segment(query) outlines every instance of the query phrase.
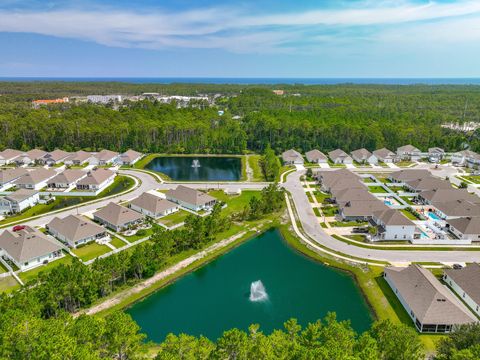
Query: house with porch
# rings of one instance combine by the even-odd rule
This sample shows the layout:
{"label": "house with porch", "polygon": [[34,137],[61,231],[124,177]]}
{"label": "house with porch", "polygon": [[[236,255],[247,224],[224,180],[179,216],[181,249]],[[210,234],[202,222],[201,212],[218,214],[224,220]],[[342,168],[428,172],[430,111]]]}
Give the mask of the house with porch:
{"label": "house with porch", "polygon": [[412,320],[418,331],[422,333],[449,333],[458,325],[468,324],[473,323],[478,321],[475,317],[459,299],[454,295],[428,270],[423,268],[417,264],[406,267],[385,267],[383,276]]}
{"label": "house with porch", "polygon": [[397,161],[397,157],[395,153],[390,150],[386,148],[382,148],[377,150],[373,151],[373,155],[380,161],[384,163],[393,163]]}
{"label": "house with porch", "polygon": [[100,168],[96,169],[88,172],[85,177],[83,177],[77,181],[76,186],[77,190],[86,191],[98,192],[102,191],[113,183],[116,175],[116,173],[108,169]]}
{"label": "house with porch", "polygon": [[117,159],[116,160],[117,163],[121,165],[130,165],[130,166],[134,164],[138,161],[143,157],[143,154],[139,152],[130,149],[125,152],[119,155]]}
{"label": "house with porch", "polygon": [[336,149],[328,153],[328,155],[331,160],[334,164],[353,164],[353,160],[347,153],[340,149]]}
{"label": "house with porch", "polygon": [[433,147],[428,149],[428,157],[430,162],[436,163],[442,161],[445,156],[446,155],[445,150],[439,147]]}
{"label": "house with porch", "polygon": [[39,161],[40,163],[51,166],[62,163],[62,162],[68,158],[71,154],[62,150],[58,149],[55,150],[44,155]]}
{"label": "house with porch", "polygon": [[53,236],[70,247],[75,248],[80,245],[93,241],[108,238],[109,236],[105,228],[79,215],[69,215],[63,218],[56,217],[51,220],[46,226],[47,231]]}
{"label": "house with porch", "polygon": [[304,164],[304,160],[302,155],[294,149],[290,149],[282,153],[282,160],[285,165],[300,165]]}
{"label": "house with porch", "polygon": [[370,223],[377,229],[376,235],[372,236],[372,240],[377,241],[391,240],[394,241],[404,241],[402,240],[410,241],[415,238],[416,230],[416,225],[399,211],[395,209],[385,209],[387,210],[373,212]]}
{"label": "house with porch", "polygon": [[[465,217],[455,218],[447,220],[447,227],[451,233],[460,239],[466,239],[477,242],[480,241],[480,216],[475,217]],[[478,280],[480,283],[480,278]]]}
{"label": "house with porch", "polygon": [[33,149],[24,153],[15,159],[15,163],[19,166],[23,165],[27,165],[39,163],[42,158],[48,153],[44,151],[39,149]]}
{"label": "house with porch", "polygon": [[15,159],[22,155],[22,152],[18,150],[12,149],[6,149],[0,152],[0,166],[7,165],[12,163],[16,160]]}
{"label": "house with porch", "polygon": [[157,219],[177,211],[180,209],[178,204],[147,192],[145,192],[130,202],[130,208],[147,216]]}
{"label": "house with porch", "polygon": [[0,197],[0,214],[10,214],[19,213],[25,210],[38,204],[39,200],[39,192],[35,190],[25,189],[20,189],[16,191]]}
{"label": "house with porch", "polygon": [[314,149],[305,153],[308,162],[318,164],[323,164],[328,163],[328,158],[325,154],[320,151],[316,149]]}
{"label": "house with porch", "polygon": [[62,245],[49,236],[44,234],[38,230],[29,226],[22,226],[20,230],[15,231],[7,230],[0,234],[0,256],[8,259],[15,264],[16,267],[23,271],[51,262],[63,257]]}
{"label": "house with porch", "polygon": [[63,161],[65,165],[73,166],[81,166],[88,163],[88,161],[92,155],[91,153],[81,150],[71,154]]}
{"label": "house with porch", "polygon": [[378,158],[373,154],[365,148],[360,148],[362,149],[358,149],[351,152],[351,156],[353,160],[361,164],[369,164],[374,165],[378,164]]}
{"label": "house with porch", "polygon": [[418,161],[420,160],[422,156],[422,152],[417,148],[412,145],[408,144],[397,148],[397,156],[401,159],[407,161]]}
{"label": "house with porch", "polygon": [[106,227],[118,232],[125,230],[132,226],[142,223],[144,219],[144,215],[139,213],[124,206],[111,202],[101,209],[93,213],[93,219]]}
{"label": "house with porch", "polygon": [[88,161],[90,165],[102,166],[115,163],[118,157],[119,157],[119,153],[105,149],[103,150],[102,150],[97,153],[92,154]]}
{"label": "house with porch", "polygon": [[183,185],[178,185],[176,189],[169,190],[166,194],[166,199],[183,207],[190,210],[194,211],[207,210],[205,211],[211,210],[216,203],[217,199],[201,191],[187,187]]}
{"label": "house with porch", "polygon": [[27,174],[28,171],[23,168],[7,168],[9,169],[0,170],[0,191],[3,191],[8,189],[14,186],[14,181],[19,178]]}
{"label": "house with porch", "polygon": [[57,175],[57,172],[52,169],[38,168],[33,170],[26,173],[26,174],[14,181],[15,186],[21,188],[39,190],[47,186],[48,181]]}
{"label": "house with porch", "polygon": [[73,187],[75,187],[78,182],[79,181],[87,176],[87,172],[81,170],[75,169],[67,169],[57,175],[48,181],[47,186],[52,189],[67,189]]}

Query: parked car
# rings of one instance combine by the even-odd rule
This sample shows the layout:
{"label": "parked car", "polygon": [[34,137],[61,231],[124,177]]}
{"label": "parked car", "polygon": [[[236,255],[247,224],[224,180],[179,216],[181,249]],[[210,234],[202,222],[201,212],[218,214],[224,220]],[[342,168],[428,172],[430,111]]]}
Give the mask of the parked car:
{"label": "parked car", "polygon": [[464,267],[460,264],[453,264],[453,269],[458,269],[456,270],[461,269]]}
{"label": "parked car", "polygon": [[368,233],[368,231],[369,231],[367,227],[355,227],[352,229],[352,233]]}

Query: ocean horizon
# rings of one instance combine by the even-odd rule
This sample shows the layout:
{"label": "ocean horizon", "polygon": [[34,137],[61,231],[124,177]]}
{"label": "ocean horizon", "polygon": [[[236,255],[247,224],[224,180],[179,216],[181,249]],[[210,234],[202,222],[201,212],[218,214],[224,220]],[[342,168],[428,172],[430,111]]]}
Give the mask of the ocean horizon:
{"label": "ocean horizon", "polygon": [[292,78],[246,77],[242,78],[226,77],[0,77],[0,82],[108,82],[120,82],[138,84],[168,84],[179,83],[202,84],[214,84],[255,85],[296,85],[333,85],[346,84],[413,85],[480,85],[480,78]]}

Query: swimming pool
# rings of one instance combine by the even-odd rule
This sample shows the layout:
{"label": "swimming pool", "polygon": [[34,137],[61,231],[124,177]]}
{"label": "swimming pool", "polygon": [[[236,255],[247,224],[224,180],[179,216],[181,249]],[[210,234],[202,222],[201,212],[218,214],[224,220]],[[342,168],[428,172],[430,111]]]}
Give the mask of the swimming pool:
{"label": "swimming pool", "polygon": [[384,204],[390,206],[394,205],[393,204],[392,201],[388,200],[384,200]]}
{"label": "swimming pool", "polygon": [[433,212],[428,212],[428,216],[433,220],[441,220],[441,219],[438,215]]}

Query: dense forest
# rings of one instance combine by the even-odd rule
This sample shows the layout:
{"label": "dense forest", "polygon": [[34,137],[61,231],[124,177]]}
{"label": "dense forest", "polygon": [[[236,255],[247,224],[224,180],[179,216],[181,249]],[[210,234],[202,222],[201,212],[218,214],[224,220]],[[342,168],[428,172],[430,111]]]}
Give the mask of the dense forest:
{"label": "dense forest", "polygon": [[[432,146],[440,146],[452,151],[469,147],[475,151],[480,151],[480,131],[463,133],[441,128],[442,123],[480,121],[480,86],[430,86],[422,85],[400,86],[366,85],[323,85],[314,86],[292,85],[264,86],[185,84],[72,83],[64,82],[5,82],[0,84],[0,148],[9,147],[21,149],[39,147],[49,150],[59,147],[68,150],[84,149],[93,150],[104,148],[120,151],[131,147],[146,152],[191,153],[240,153],[248,151],[263,152],[269,143],[277,154],[289,148],[305,151],[315,148],[328,151],[339,147],[349,151],[362,147],[372,150],[385,146],[394,150],[399,146],[410,143],[424,150]],[[175,104],[162,104],[150,101],[127,102],[116,111],[109,106],[86,104],[61,104],[39,109],[31,109],[31,99],[92,94],[140,94],[145,91],[179,95],[217,94],[215,106],[203,108],[189,107],[178,109]],[[272,88],[285,90],[284,96],[273,95]],[[226,111],[222,117],[217,113],[218,109]]]}

